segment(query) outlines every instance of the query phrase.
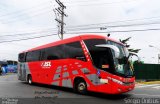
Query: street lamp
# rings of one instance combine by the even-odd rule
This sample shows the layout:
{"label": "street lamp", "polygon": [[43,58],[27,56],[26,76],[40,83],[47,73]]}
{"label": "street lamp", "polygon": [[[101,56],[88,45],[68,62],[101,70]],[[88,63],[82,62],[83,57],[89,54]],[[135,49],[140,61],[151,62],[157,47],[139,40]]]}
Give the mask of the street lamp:
{"label": "street lamp", "polygon": [[[152,45],[150,45],[148,46],[156,49],[160,52],[160,48],[156,47]],[[158,64],[160,64],[160,54],[158,54]]]}

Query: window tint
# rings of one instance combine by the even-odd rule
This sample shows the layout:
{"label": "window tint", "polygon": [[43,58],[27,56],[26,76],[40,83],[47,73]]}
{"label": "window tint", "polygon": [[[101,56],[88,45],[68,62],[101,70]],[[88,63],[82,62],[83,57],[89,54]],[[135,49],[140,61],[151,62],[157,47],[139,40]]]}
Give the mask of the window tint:
{"label": "window tint", "polygon": [[27,62],[34,61],[39,61],[40,55],[40,50],[36,50],[38,51],[32,51],[27,53],[26,60]]}
{"label": "window tint", "polygon": [[8,65],[17,65],[17,61],[13,61],[9,60],[7,61]]}
{"label": "window tint", "polygon": [[63,47],[61,44],[60,46],[56,46],[47,48],[42,50],[42,57],[41,55],[42,59],[43,60],[52,60],[63,59],[64,58],[64,54]]}
{"label": "window tint", "polygon": [[43,49],[39,50],[40,51],[36,51],[28,52],[27,55],[26,60],[29,61],[47,60],[53,60],[64,59],[68,58],[77,59],[79,60],[86,61],[86,59],[82,49],[81,46],[80,42],[72,42],[74,43],[70,43],[56,46]]}
{"label": "window tint", "polygon": [[85,61],[86,61],[86,59],[81,46],[80,42],[72,42],[74,43],[69,43],[64,45],[65,54],[65,58],[71,58],[80,60]]}
{"label": "window tint", "polygon": [[17,65],[19,63],[16,61],[14,61],[14,65]]}
{"label": "window tint", "polygon": [[6,62],[10,65],[13,65],[14,61],[8,61]]}
{"label": "window tint", "polygon": [[19,56],[18,61],[21,62],[25,62],[25,54],[27,53],[20,53]]}

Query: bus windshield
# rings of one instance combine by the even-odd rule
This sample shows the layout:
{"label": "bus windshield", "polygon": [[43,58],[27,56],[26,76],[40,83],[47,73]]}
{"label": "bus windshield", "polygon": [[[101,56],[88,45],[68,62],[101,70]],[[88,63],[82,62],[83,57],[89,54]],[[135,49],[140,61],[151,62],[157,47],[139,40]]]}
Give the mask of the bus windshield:
{"label": "bus windshield", "polygon": [[8,65],[17,65],[17,61],[13,61],[9,60],[7,61]]}
{"label": "bus windshield", "polygon": [[[134,75],[133,68],[131,64],[131,61],[128,60],[129,53],[127,49],[121,44],[111,41],[103,39],[91,39],[89,40],[84,40],[85,43],[88,49],[92,59],[92,61],[95,67],[102,70],[118,75],[124,77],[133,77]],[[112,45],[116,46],[119,50],[120,51],[120,55],[119,58],[117,58],[113,55],[116,55],[114,54],[114,50],[110,49],[111,48],[101,47],[97,47],[94,45],[98,45],[101,44],[105,44]]]}
{"label": "bus windshield", "polygon": [[129,59],[128,56],[129,58],[129,53],[125,46],[122,45],[118,43],[111,41],[107,41],[107,43],[115,46],[118,47],[119,51],[120,49],[120,54],[119,58],[115,58],[114,53],[113,49],[112,51],[111,49],[112,53],[115,67],[115,72],[119,74],[120,75],[127,77],[131,77],[135,74],[134,73],[132,62],[132,61],[127,59]]}

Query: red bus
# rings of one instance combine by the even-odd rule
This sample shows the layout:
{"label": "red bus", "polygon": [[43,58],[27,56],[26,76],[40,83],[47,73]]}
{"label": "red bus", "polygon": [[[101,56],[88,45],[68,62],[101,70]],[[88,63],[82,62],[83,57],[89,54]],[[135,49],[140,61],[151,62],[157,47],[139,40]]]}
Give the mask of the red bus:
{"label": "red bus", "polygon": [[72,88],[76,91],[83,94],[87,92],[87,91],[91,91],[110,94],[119,94],[133,90],[135,86],[135,79],[134,72],[129,61],[128,62],[129,52],[123,44],[108,37],[101,36],[97,35],[90,35],[86,34],[86,35],[77,36],[75,37],[62,40],[44,45],[25,51],[19,54],[18,77],[18,79],[22,81],[26,81],[30,84],[35,83],[39,83],[58,86]]}

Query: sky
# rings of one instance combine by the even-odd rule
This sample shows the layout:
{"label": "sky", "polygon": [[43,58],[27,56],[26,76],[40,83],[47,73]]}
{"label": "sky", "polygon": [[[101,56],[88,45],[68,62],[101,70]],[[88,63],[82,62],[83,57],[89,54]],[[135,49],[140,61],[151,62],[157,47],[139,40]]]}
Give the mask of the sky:
{"label": "sky", "polygon": [[[65,12],[68,16],[64,18],[65,26],[64,30],[65,30],[64,38],[67,38],[75,36],[86,33],[90,33],[92,32],[101,35],[107,35],[109,32],[111,35],[110,37],[117,40],[121,39],[125,39],[131,37],[130,41],[128,42],[131,46],[131,48],[142,49],[138,54],[141,59],[142,60],[147,63],[158,63],[158,53],[160,53],[160,1],[158,0],[60,0],[66,7]],[[18,60],[18,53],[31,48],[48,43],[60,40],[57,34],[58,32],[57,21],[56,23],[55,18],[59,18],[59,16],[55,10],[59,5],[54,0],[0,0],[0,60]],[[103,30],[100,30],[101,27],[107,28]],[[149,47],[149,45],[153,45],[155,47]],[[41,36],[43,38],[37,38]],[[37,39],[30,39],[35,38]]]}

